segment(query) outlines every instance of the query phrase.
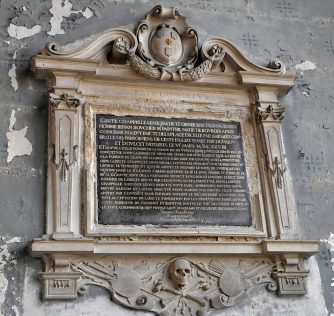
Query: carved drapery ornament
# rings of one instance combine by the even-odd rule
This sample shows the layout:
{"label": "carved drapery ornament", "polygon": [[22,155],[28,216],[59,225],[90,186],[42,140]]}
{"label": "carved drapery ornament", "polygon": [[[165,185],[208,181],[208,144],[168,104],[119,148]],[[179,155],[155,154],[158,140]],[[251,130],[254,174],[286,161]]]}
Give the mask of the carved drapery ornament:
{"label": "carved drapery ornament", "polygon": [[64,147],[59,154],[59,158],[57,162],[56,157],[54,157],[52,161],[55,165],[57,170],[61,169],[60,177],[61,175],[61,181],[66,183],[67,182],[68,174],[72,165],[76,163],[77,161],[78,154],[77,153],[78,149],[78,145],[74,145],[76,146],[73,146],[73,151],[71,156],[73,157],[71,161],[68,161],[68,156],[69,154]]}
{"label": "carved drapery ornament", "polygon": [[277,187],[280,189],[284,188],[283,187],[283,177],[286,170],[285,166],[284,169],[278,157],[275,157],[273,162],[272,167],[268,162],[268,167],[270,170],[272,174],[275,179]]}
{"label": "carved drapery ornament", "polygon": [[[279,295],[301,295],[306,293],[305,280],[308,274],[303,265],[304,259],[318,251],[317,242],[299,240],[296,236],[294,213],[289,203],[292,197],[287,185],[281,124],[285,111],[278,101],[276,96],[286,94],[294,83],[294,75],[285,75],[285,66],[276,59],[266,67],[253,64],[229,41],[217,37],[206,39],[199,49],[197,32],[176,9],[156,6],[146,16],[135,31],[114,29],[103,32],[91,45],[69,52],[63,51],[53,43],[44,46],[43,54],[33,57],[32,68],[38,76],[49,80],[49,151],[47,203],[47,228],[44,238],[33,240],[32,255],[43,258],[46,272],[41,274],[44,299],[73,299],[86,292],[89,285],[101,286],[109,291],[114,301],[131,308],[149,311],[162,316],[199,316],[237,304],[247,297],[257,285],[263,284]],[[97,215],[96,116],[101,113],[111,115],[190,118],[239,122],[242,130],[240,137],[244,137],[245,166],[250,182],[250,202],[252,221],[250,226],[171,225],[105,225],[98,222]],[[222,139],[227,139],[233,143],[232,135],[223,135]],[[185,82],[178,86],[163,81]],[[214,140],[214,145],[221,140],[220,135]],[[150,80],[140,80],[143,76]]]}

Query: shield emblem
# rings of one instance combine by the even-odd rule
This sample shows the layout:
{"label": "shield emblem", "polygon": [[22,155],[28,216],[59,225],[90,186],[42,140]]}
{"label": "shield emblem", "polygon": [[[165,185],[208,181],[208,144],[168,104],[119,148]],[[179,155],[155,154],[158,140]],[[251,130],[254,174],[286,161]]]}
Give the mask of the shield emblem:
{"label": "shield emblem", "polygon": [[151,55],[160,63],[164,65],[170,65],[174,64],[178,62],[182,56],[183,51],[182,42],[179,34],[175,28],[168,26],[170,25],[162,24],[164,25],[159,25],[153,33],[151,37],[151,42],[149,46]]}

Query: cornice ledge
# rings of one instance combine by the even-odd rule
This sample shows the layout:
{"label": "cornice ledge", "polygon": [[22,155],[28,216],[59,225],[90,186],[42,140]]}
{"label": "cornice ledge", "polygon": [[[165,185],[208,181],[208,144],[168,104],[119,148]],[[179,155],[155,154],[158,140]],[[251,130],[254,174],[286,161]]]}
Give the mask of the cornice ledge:
{"label": "cornice ledge", "polygon": [[259,255],[263,254],[261,242],[257,240],[249,241],[235,241],[231,242],[221,241],[214,242],[210,241],[160,241],[156,240],[152,241],[132,241],[130,240],[114,241],[83,238],[83,239],[52,240],[36,239],[32,242],[31,249],[32,256],[36,257],[40,257],[46,254],[84,254],[92,254],[96,255],[115,254],[168,254],[172,253],[179,254],[215,254],[228,255],[232,254]]}
{"label": "cornice ledge", "polygon": [[31,248],[31,252],[33,256],[39,257],[44,254],[61,253],[74,253],[103,255],[104,254],[145,254],[149,253],[154,254],[171,254],[171,247],[173,253],[212,254],[219,254],[223,255],[236,254],[244,254],[253,255],[257,254],[272,255],[282,255],[289,254],[300,255],[308,257],[318,252],[319,242],[312,240],[282,240],[244,241],[236,241],[232,242],[220,241],[215,242],[209,241],[135,241],[128,240],[120,241],[114,241],[90,239],[51,240],[35,239],[32,244]]}
{"label": "cornice ledge", "polygon": [[51,56],[37,55],[32,57],[31,64],[31,70],[36,73],[38,78],[42,79],[47,77],[50,72],[63,72],[86,73],[91,73],[95,74],[98,66],[99,62],[95,60],[82,59],[72,58],[65,58],[58,56]]}
{"label": "cornice ledge", "polygon": [[33,241],[30,247],[31,255],[34,257],[41,257],[46,254],[51,254],[58,253],[67,254],[71,253],[76,254],[90,254],[94,252],[94,239],[84,238],[76,239],[50,240],[41,238],[37,238],[33,240]]}
{"label": "cornice ledge", "polygon": [[243,70],[238,72],[238,78],[240,82],[240,84],[245,85],[253,86],[260,85],[278,87],[292,88],[294,86],[294,82],[296,78],[296,76],[292,74],[288,75],[286,75],[275,73],[264,73],[245,71],[244,72]]}
{"label": "cornice ledge", "polygon": [[291,254],[302,255],[306,257],[316,254],[319,250],[319,241],[313,240],[266,240],[262,241],[263,251],[268,254]]}

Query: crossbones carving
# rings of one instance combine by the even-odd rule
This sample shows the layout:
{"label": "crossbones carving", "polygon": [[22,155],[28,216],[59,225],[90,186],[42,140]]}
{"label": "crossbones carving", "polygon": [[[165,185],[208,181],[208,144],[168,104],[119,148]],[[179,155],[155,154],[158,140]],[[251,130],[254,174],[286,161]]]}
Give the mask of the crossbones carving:
{"label": "crossbones carving", "polygon": [[164,291],[175,295],[167,298],[161,298],[160,303],[161,307],[164,308],[169,304],[176,300],[184,299],[188,299],[193,301],[197,303],[202,307],[207,307],[207,301],[199,297],[195,296],[190,293],[201,288],[204,290],[208,289],[202,281],[198,282],[190,288],[186,288],[189,284],[189,280],[191,276],[192,268],[190,263],[187,259],[179,258],[172,261],[169,265],[168,270],[169,276],[175,288],[173,289],[169,287],[164,284],[162,279],[158,280],[153,288],[153,292],[157,292]]}
{"label": "crossbones carving", "polygon": [[207,301],[199,297],[190,294],[194,290],[194,287],[197,290],[196,284],[195,286],[189,289],[185,290],[177,290],[171,289],[167,287],[162,287],[161,286],[160,291],[164,291],[176,295],[163,299],[160,300],[160,304],[163,308],[175,300],[183,298],[191,300],[197,303],[202,307],[206,307],[207,305]]}

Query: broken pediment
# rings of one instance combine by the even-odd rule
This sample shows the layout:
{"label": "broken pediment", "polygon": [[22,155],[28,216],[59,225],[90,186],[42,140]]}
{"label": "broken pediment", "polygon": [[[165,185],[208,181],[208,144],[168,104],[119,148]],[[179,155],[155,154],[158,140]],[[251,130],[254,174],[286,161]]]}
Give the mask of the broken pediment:
{"label": "broken pediment", "polygon": [[230,42],[222,38],[209,38],[199,47],[196,29],[190,26],[177,9],[155,6],[135,30],[111,29],[101,34],[88,46],[72,51],[62,50],[52,43],[45,46],[41,55],[33,56],[32,69],[39,78],[48,80],[49,108],[47,200],[46,207],[47,222],[45,236],[32,242],[32,255],[44,259],[45,271],[41,275],[44,299],[72,299],[85,292],[90,284],[105,287],[116,302],[131,308],[154,312],[158,315],[202,315],[237,304],[262,284],[279,295],[302,295],[306,293],[305,280],[309,272],[304,268],[304,260],[319,249],[316,241],[301,240],[298,235],[293,197],[286,164],[281,128],[285,110],[278,100],[278,96],[287,94],[294,84],[295,75],[286,75],[283,63],[274,60],[266,68],[252,63]]}
{"label": "broken pediment", "polygon": [[[98,73],[98,69],[103,65],[121,65],[127,63],[141,75],[149,79],[173,81],[197,81],[213,73],[232,71],[239,74],[242,82],[250,80],[242,77],[245,72],[253,77],[271,77],[285,72],[285,66],[278,60],[271,61],[267,67],[258,66],[250,61],[230,42],[222,38],[212,38],[205,40],[201,47],[198,46],[198,36],[195,29],[187,24],[185,17],[181,15],[176,8],[163,8],[158,5],[151,10],[137,28],[135,33],[122,29],[112,29],[105,32],[87,47],[68,52],[59,50],[58,46],[54,43],[47,44],[43,50],[43,56],[51,56],[51,59],[37,55],[33,60],[33,66],[42,71],[39,63],[48,60],[56,61],[54,57],[59,57],[58,61],[65,60],[90,61],[89,65],[83,65],[82,71],[87,70]],[[62,69],[70,71],[64,64]],[[288,81],[284,85],[289,86]],[[81,69],[79,62],[77,66]]]}

